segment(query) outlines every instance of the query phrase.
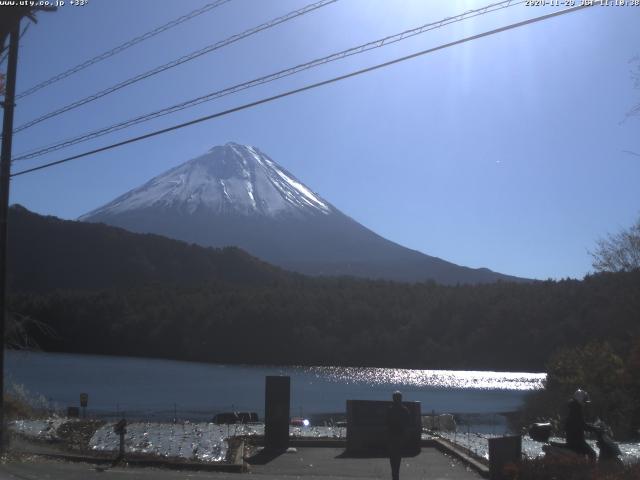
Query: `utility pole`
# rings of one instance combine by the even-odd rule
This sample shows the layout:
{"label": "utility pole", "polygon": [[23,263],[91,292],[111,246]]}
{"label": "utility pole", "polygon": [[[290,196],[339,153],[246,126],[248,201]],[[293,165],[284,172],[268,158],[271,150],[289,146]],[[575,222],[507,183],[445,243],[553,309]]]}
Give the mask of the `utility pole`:
{"label": "utility pole", "polygon": [[4,44],[8,36],[10,41],[9,48],[4,102],[1,103],[4,110],[3,120],[2,139],[0,158],[0,454],[5,452],[6,429],[4,410],[4,376],[5,330],[7,315],[7,224],[9,200],[10,175],[12,151],[12,138],[18,53],[20,34],[20,22],[24,16],[36,22],[34,15],[35,11],[57,11],[56,7],[43,6],[33,7],[20,6],[2,8],[3,15],[0,19],[0,51],[4,49]]}
{"label": "utility pole", "polygon": [[13,121],[19,38],[20,17],[19,16],[9,33],[10,40],[4,103],[3,130],[0,163],[0,430],[0,452],[4,452],[6,446],[5,441],[6,434],[4,412],[4,356],[5,328],[7,313],[7,222],[8,213],[12,139]]}

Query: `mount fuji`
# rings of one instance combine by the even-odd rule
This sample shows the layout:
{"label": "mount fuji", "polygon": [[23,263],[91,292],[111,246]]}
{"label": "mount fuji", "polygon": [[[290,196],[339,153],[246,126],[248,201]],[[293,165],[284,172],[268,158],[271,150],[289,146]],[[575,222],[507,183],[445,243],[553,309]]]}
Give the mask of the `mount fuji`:
{"label": "mount fuji", "polygon": [[80,217],[81,221],[100,222],[140,233],[153,233],[206,246],[237,246],[262,259],[287,269],[311,275],[344,275],[405,281],[434,281],[445,284],[466,283],[483,283],[501,280],[522,281],[522,279],[497,273],[485,268],[475,269],[464,267],[403,247],[376,234],[343,213],[300,181],[295,176],[255,147],[231,143],[214,147],[204,154],[163,173],[141,186],[126,193],[107,204]]}

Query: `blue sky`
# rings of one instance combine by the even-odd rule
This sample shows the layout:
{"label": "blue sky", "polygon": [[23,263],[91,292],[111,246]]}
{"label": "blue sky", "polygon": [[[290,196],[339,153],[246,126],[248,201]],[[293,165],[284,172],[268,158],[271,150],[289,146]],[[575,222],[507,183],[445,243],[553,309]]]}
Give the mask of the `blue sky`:
{"label": "blue sky", "polygon": [[[640,156],[624,152],[640,152],[640,117],[625,119],[625,113],[640,101],[640,92],[631,81],[632,59],[640,53],[640,7],[610,6],[587,9],[441,51],[351,79],[139,143],[13,179],[10,200],[40,213],[73,219],[166,170],[229,140],[255,145],[344,212],[392,241],[456,263],[534,278],[582,277],[592,269],[589,252],[598,238],[632,224],[640,213]],[[488,4],[480,1],[374,0],[342,0],[14,135],[13,155],[394,33]],[[90,0],[85,7],[63,6],[57,13],[41,14],[22,39],[17,91],[21,91],[61,71],[207,3],[203,1]],[[301,0],[235,0],[17,102],[15,126],[132,76],[302,6]],[[214,112],[554,10],[521,5],[435,30],[408,40],[215,101],[31,161],[14,162],[14,171]]]}

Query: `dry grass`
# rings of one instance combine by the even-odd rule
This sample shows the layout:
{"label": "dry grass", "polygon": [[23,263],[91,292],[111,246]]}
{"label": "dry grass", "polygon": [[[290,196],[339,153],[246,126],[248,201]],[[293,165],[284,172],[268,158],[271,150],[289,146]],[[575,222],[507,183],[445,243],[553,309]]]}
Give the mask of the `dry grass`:
{"label": "dry grass", "polygon": [[575,459],[550,459],[543,458],[539,459],[526,460],[517,465],[511,465],[506,468],[505,472],[510,480],[640,480],[640,463],[622,466],[614,464],[608,465],[593,464],[585,460]]}
{"label": "dry grass", "polygon": [[89,444],[91,438],[97,430],[105,424],[105,421],[101,420],[81,420],[77,421],[72,421],[62,424],[58,429],[56,433],[65,447],[69,449],[83,452],[87,452],[91,450]]}
{"label": "dry grass", "polygon": [[42,415],[28,403],[21,398],[7,393],[4,397],[4,407],[5,419],[9,420],[20,419],[40,418]]}

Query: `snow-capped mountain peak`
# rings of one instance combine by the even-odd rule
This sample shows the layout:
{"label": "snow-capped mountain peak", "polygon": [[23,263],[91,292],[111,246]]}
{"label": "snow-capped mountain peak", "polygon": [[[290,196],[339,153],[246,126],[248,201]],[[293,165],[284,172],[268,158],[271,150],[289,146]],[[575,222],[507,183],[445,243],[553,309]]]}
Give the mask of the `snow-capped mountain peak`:
{"label": "snow-capped mountain peak", "polygon": [[204,154],[165,172],[98,209],[81,217],[82,221],[106,223],[135,232],[157,234],[191,243],[214,247],[237,246],[262,259],[285,268],[312,275],[347,275],[408,281],[422,281],[431,279],[444,283],[477,283],[511,278],[483,269],[470,269],[406,248],[378,235],[337,209],[301,182],[292,174],[256,148],[235,143],[214,147]]}
{"label": "snow-capped mountain peak", "polygon": [[297,179],[293,175],[255,147],[230,142],[223,146],[215,146],[206,153],[172,169],[152,179],[142,186],[124,194],[106,205],[80,217],[82,221],[93,216],[118,214],[129,211],[151,208],[171,209],[186,213],[205,211],[218,214],[232,214],[278,216],[283,214],[296,215],[321,214],[328,215],[334,211],[332,206]]}

